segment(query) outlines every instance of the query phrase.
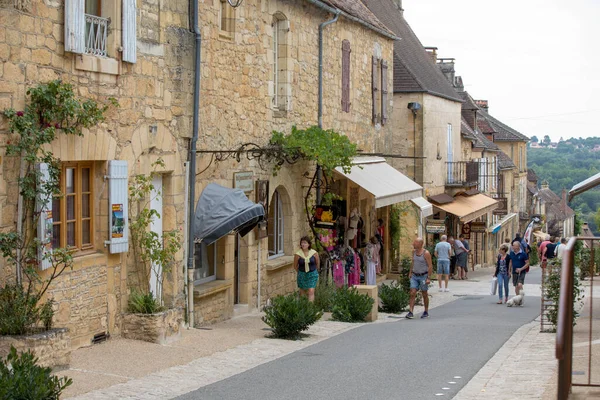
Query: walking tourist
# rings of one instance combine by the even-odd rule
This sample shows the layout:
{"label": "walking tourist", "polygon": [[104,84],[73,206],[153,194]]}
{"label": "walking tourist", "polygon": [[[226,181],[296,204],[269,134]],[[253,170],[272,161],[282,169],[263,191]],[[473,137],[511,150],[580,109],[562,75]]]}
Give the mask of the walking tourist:
{"label": "walking tourist", "polygon": [[467,279],[468,269],[468,256],[471,251],[469,243],[466,239],[464,235],[465,234],[460,234],[459,237],[459,239],[467,251],[467,253],[465,265],[465,272],[464,276],[466,280]]}
{"label": "walking tourist", "polygon": [[504,298],[504,303],[508,302],[509,288],[509,281],[511,276],[510,261],[511,260],[508,254],[509,248],[508,244],[502,244],[499,250],[497,261],[496,269],[494,275],[498,281],[498,291],[499,299],[497,304],[502,304]]}
{"label": "walking tourist", "polygon": [[515,290],[516,295],[519,295],[523,287],[526,275],[529,268],[529,258],[525,251],[523,251],[519,242],[515,240],[512,244],[512,249],[509,254],[512,266],[512,277],[513,283]]}
{"label": "walking tourist", "polygon": [[413,242],[413,255],[411,267],[409,272],[410,286],[410,297],[409,306],[410,310],[406,316],[406,318],[411,319],[414,317],[413,312],[417,290],[421,291],[424,304],[424,311],[420,318],[429,318],[428,309],[429,304],[428,293],[428,286],[430,282],[429,276],[432,274],[432,261],[431,254],[423,246],[425,241],[421,238],[416,238]]}
{"label": "walking tourist", "polygon": [[299,290],[301,296],[308,296],[308,300],[312,302],[314,301],[314,294],[318,279],[318,271],[320,264],[319,254],[311,248],[311,239],[307,236],[303,236],[300,241],[300,249],[295,253],[294,260],[294,267],[297,272],[297,283]]}
{"label": "walking tourist", "polygon": [[557,247],[556,250],[556,258],[562,259],[565,248],[566,248],[567,242],[566,238],[561,238],[560,243]]}
{"label": "walking tourist", "polygon": [[454,280],[456,277],[455,278],[456,268],[456,255],[454,251],[454,243],[455,241],[452,235],[448,237],[448,242],[451,246],[452,250],[450,260],[450,279]]}
{"label": "walking tourist", "polygon": [[378,267],[380,261],[379,252],[379,243],[375,237],[371,237],[369,242],[366,247],[366,252],[367,264],[365,280],[366,285],[376,285],[376,275],[380,270]]}
{"label": "walking tourist", "polygon": [[467,257],[469,250],[467,250],[463,244],[460,239],[455,239],[453,248],[456,258],[456,269],[458,274],[458,278],[463,280],[467,279],[466,275],[467,263]]}
{"label": "walking tourist", "polygon": [[542,269],[543,267],[544,269],[547,265],[546,250],[546,246],[550,243],[551,243],[550,239],[550,235],[545,235],[545,240],[540,243],[538,250],[538,255],[541,262]]}
{"label": "walking tourist", "polygon": [[448,285],[449,281],[450,265],[450,259],[452,251],[450,244],[447,241],[447,236],[442,234],[441,241],[437,243],[435,247],[434,254],[437,259],[437,276],[439,288],[440,293],[441,291],[449,292]]}

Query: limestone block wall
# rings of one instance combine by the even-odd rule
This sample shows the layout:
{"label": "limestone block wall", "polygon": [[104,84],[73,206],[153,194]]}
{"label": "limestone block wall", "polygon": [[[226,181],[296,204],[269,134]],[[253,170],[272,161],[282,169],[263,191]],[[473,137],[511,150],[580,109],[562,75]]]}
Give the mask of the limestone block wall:
{"label": "limestone block wall", "polygon": [[[185,195],[183,163],[187,156],[188,139],[191,135],[193,73],[193,36],[189,31],[187,2],[178,1],[158,2],[151,0],[138,1],[137,64],[120,62],[121,2],[110,0],[103,2],[103,16],[111,16],[107,59],[64,52],[64,2],[32,0],[24,12],[13,7],[0,8],[0,109],[8,108],[23,109],[27,100],[25,93],[28,88],[55,79],[60,79],[73,85],[77,95],[103,102],[114,96],[120,105],[106,113],[106,121],[84,132],[82,137],[60,137],[48,148],[63,161],[93,161],[95,174],[94,223],[94,251],[75,254],[74,268],[65,272],[50,288],[47,295],[56,299],[54,325],[70,328],[73,348],[88,344],[95,333],[119,334],[121,313],[125,311],[129,286],[138,284],[132,267],[135,263],[128,254],[110,255],[103,242],[108,238],[108,189],[103,178],[107,171],[107,161],[114,159],[128,160],[130,175],[150,172],[152,162],[161,156],[166,164],[163,173],[164,196],[163,229],[180,229],[183,233]],[[17,160],[4,157],[7,138],[6,120],[0,116],[0,229],[6,231],[15,230],[17,193],[16,179],[19,168]],[[165,289],[166,305],[183,304],[183,249],[177,256],[178,264],[167,278]],[[14,273],[11,266],[0,260],[0,284],[13,280]]]}

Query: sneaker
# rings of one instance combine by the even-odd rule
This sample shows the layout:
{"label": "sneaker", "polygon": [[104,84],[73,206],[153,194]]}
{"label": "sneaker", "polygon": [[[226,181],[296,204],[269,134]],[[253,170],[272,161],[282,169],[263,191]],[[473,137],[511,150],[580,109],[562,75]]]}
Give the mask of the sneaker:
{"label": "sneaker", "polygon": [[441,287],[440,289],[439,287],[438,292],[443,292],[444,291]]}
{"label": "sneaker", "polygon": [[421,319],[428,318],[429,316],[428,312],[426,311],[421,315]]}
{"label": "sneaker", "polygon": [[445,291],[443,292],[449,292],[451,291],[447,288],[443,290]]}
{"label": "sneaker", "polygon": [[412,312],[408,312],[406,316],[407,319],[411,319],[415,317],[414,316]]}

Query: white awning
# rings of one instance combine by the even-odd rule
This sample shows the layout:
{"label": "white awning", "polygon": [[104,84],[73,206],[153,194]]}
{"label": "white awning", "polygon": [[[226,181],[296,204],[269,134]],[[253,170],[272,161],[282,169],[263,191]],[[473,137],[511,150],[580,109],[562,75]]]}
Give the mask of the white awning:
{"label": "white awning", "polygon": [[498,222],[488,228],[488,232],[494,234],[499,232],[502,226],[506,225],[507,223],[519,215],[516,213],[512,213],[507,215]]}
{"label": "white awning", "polygon": [[418,197],[410,200],[421,210],[422,217],[427,217],[433,215],[433,205],[424,198],[422,197]]}
{"label": "white awning", "polygon": [[370,193],[375,197],[375,207],[379,208],[406,201],[422,196],[422,187],[385,162],[385,159],[380,157],[358,157],[353,160],[353,165],[350,172],[346,174],[341,167],[336,167],[336,172],[344,176],[358,185]]}

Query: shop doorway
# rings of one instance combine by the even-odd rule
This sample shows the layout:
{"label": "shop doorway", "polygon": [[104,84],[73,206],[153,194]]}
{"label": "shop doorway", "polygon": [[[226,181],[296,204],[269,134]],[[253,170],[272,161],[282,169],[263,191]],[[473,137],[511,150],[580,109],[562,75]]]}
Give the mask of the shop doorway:
{"label": "shop doorway", "polygon": [[[162,195],[163,187],[163,180],[162,175],[155,175],[152,180],[153,188],[151,192],[150,204],[150,208],[158,212],[158,216],[156,216],[152,219],[150,227],[151,231],[157,234],[162,244],[163,225],[162,221],[163,209],[163,199]],[[158,281],[162,278],[162,265],[153,263],[150,273],[150,290],[156,299],[162,299],[161,287],[162,288]]]}

